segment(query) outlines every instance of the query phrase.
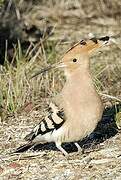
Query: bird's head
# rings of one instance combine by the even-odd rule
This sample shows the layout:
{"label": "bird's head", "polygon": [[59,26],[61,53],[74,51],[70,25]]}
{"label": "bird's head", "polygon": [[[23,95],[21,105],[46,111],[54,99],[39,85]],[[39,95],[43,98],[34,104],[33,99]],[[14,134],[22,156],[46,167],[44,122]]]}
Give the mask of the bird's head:
{"label": "bird's head", "polygon": [[37,72],[33,77],[41,73],[43,73],[53,68],[55,69],[58,68],[63,68],[69,72],[71,72],[75,71],[78,67],[84,68],[89,66],[89,60],[88,62],[89,57],[92,53],[93,52],[110,43],[110,37],[108,36],[104,36],[106,37],[96,38],[96,37],[86,40],[82,40],[69,49],[62,58],[62,60],[57,63],[46,68],[42,70]]}
{"label": "bird's head", "polygon": [[107,36],[104,37],[96,39],[98,38],[92,38],[88,40],[82,40],[69,49],[65,54],[62,59],[62,60],[58,66],[59,67],[65,67],[67,71],[72,72],[78,68],[82,67],[81,68],[81,69],[88,68],[89,64],[89,58],[92,53],[98,50],[102,47],[108,44],[109,44],[110,38]]}

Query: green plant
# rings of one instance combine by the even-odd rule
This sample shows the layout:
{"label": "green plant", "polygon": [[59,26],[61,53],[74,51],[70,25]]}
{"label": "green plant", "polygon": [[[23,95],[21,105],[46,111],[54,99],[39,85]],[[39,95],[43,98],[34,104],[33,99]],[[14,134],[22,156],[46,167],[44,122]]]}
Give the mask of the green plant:
{"label": "green plant", "polygon": [[[20,42],[18,40],[18,44],[14,49],[14,53],[12,63],[10,64],[7,59],[7,54],[6,52],[5,61],[5,66],[1,67],[2,73],[0,73],[0,80],[1,84],[0,89],[0,104],[7,112],[11,112],[15,113],[16,112],[28,102],[33,102],[33,104],[36,103],[35,98],[38,102],[41,97],[47,97],[49,93],[51,96],[52,94],[55,90],[53,86],[57,83],[59,84],[59,82],[57,82],[57,79],[54,74],[53,71],[44,75],[41,75],[33,79],[30,79],[33,73],[40,69],[44,66],[46,65],[47,66],[48,61],[52,63],[53,63],[53,59],[55,59],[55,54],[53,54],[53,49],[51,52],[50,49],[50,45],[46,43],[46,48],[48,53],[46,55],[44,48],[44,44],[39,45],[38,49],[34,55],[33,56],[31,55],[34,47],[25,55],[22,52],[22,50]],[[27,60],[29,57],[29,61]]]}

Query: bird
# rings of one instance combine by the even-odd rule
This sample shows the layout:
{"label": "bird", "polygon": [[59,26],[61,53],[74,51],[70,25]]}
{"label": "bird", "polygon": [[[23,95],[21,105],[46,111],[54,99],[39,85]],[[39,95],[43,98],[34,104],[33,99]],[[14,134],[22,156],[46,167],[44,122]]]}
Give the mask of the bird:
{"label": "bird", "polygon": [[44,72],[48,71],[52,69],[56,69],[58,68],[63,69],[66,79],[66,81],[63,87],[61,92],[57,95],[52,100],[48,106],[47,113],[41,120],[25,138],[27,143],[20,147],[16,149],[16,153],[22,152],[26,150],[30,149],[36,145],[45,143],[54,142],[58,150],[59,150],[66,156],[68,156],[68,153],[62,146],[63,143],[67,143],[74,142],[75,146],[76,146],[78,151],[82,150],[77,141],[82,140],[93,132],[97,125],[100,120],[101,120],[104,108],[101,98],[96,90],[91,73],[90,66],[90,56],[96,51],[102,47],[110,44],[110,36],[104,36],[99,38],[93,37],[86,40],[82,40],[78,42],[68,50],[65,53],[59,62],[49,66],[43,70],[41,70],[35,74],[32,78]]}

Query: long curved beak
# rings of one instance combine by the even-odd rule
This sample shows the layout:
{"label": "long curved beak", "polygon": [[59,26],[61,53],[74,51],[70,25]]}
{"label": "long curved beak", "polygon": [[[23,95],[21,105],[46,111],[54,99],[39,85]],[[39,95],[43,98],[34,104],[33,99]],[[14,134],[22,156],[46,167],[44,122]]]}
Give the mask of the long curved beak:
{"label": "long curved beak", "polygon": [[66,66],[63,62],[60,61],[59,63],[56,63],[52,65],[48,66],[47,67],[42,69],[38,71],[32,76],[29,78],[31,79],[39,75],[39,74],[43,74],[46,73],[46,72],[51,70],[52,69],[62,68]]}
{"label": "long curved beak", "polygon": [[42,74],[54,68],[52,67],[54,66],[49,66],[45,68],[38,71],[32,76],[29,78],[31,79],[39,75],[40,74]]}

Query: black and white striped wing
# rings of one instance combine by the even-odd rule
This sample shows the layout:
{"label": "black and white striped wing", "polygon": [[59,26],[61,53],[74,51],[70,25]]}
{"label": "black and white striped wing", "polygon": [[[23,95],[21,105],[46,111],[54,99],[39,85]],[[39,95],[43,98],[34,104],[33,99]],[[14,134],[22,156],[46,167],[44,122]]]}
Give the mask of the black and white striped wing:
{"label": "black and white striped wing", "polygon": [[25,137],[25,140],[29,141],[33,141],[37,136],[42,137],[48,133],[58,129],[62,126],[65,121],[64,112],[63,110],[59,110],[59,109],[54,103],[50,103],[48,110],[48,115],[44,117],[40,123],[34,128],[32,132]]}

